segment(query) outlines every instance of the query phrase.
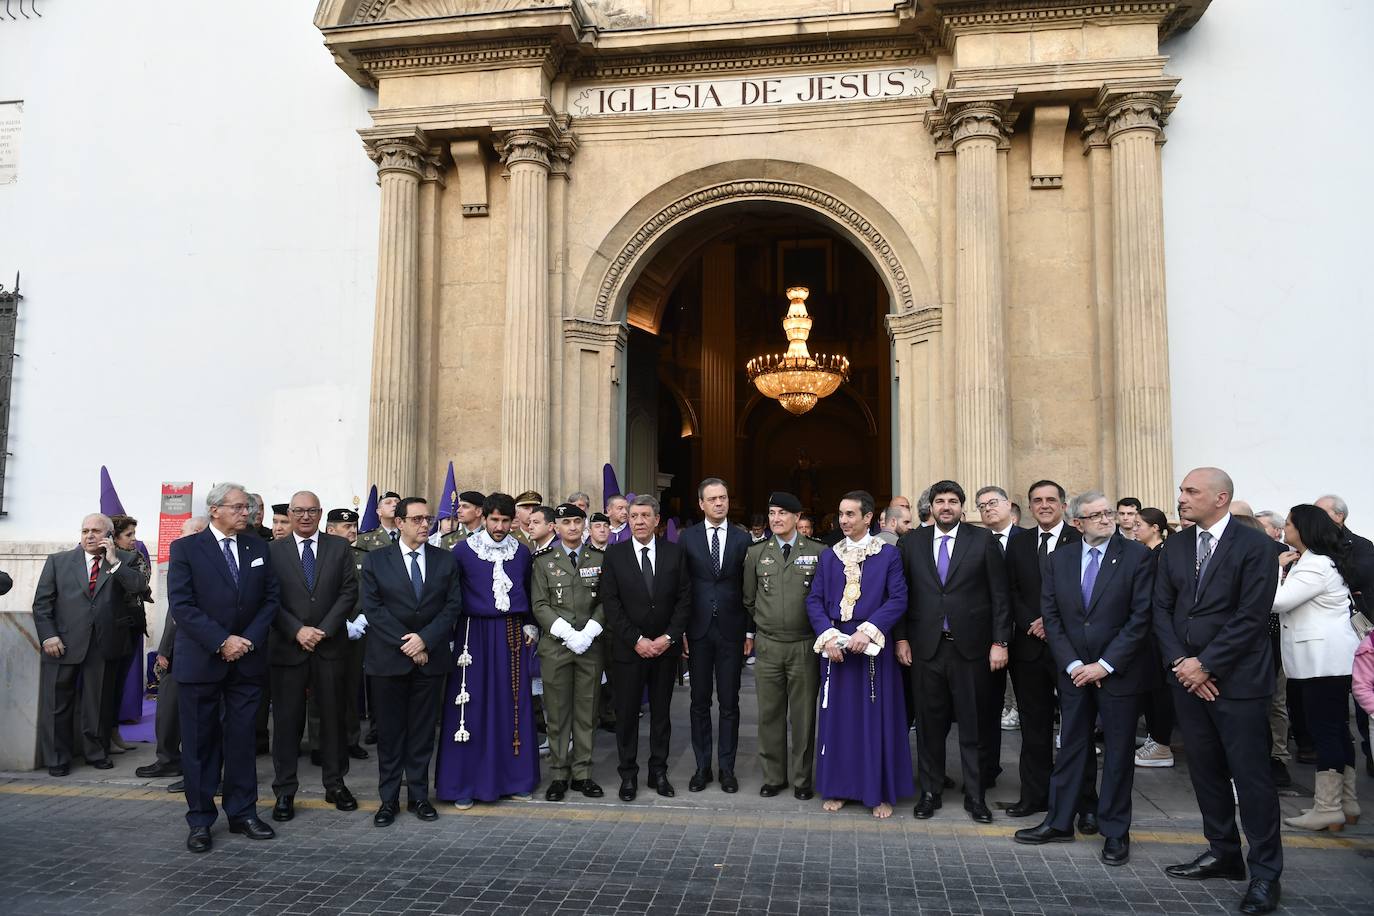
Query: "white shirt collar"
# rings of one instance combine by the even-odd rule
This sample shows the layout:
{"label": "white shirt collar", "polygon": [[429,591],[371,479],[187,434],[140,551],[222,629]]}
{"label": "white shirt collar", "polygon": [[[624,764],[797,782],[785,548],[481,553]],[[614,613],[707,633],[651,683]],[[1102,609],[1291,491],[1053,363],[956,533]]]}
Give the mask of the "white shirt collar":
{"label": "white shirt collar", "polygon": [[320,536],[318,531],[310,536],[309,538],[303,538],[297,533],[293,531],[292,535],[296,543],[298,550],[302,549],[301,545],[308,540],[316,542],[318,544]]}
{"label": "white shirt collar", "polygon": [[227,537],[237,546],[237,534],[227,534],[221,531],[212,523],[208,526],[215,538],[216,542],[222,545],[223,540]]}
{"label": "white shirt collar", "polygon": [[948,531],[941,531],[938,526],[934,526],[934,538],[938,546],[939,538],[947,536],[955,540],[962,523],[956,523],[956,525]]}
{"label": "white shirt collar", "polygon": [[846,547],[864,547],[875,537],[870,533],[866,531],[862,538],[856,541],[845,537],[841,544]]}
{"label": "white shirt collar", "polygon": [[1221,537],[1231,518],[1231,513],[1228,512],[1210,528],[1203,529],[1199,526],[1199,537],[1204,530],[1210,533],[1213,537],[1213,548]]}

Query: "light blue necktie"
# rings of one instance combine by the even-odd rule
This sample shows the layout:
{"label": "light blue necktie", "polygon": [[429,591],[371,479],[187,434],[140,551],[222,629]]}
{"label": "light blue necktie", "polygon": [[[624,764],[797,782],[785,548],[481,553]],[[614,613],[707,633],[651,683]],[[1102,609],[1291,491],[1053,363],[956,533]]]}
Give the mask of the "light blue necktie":
{"label": "light blue necktie", "polygon": [[1099,570],[1099,562],[1100,550],[1094,547],[1089,549],[1089,563],[1083,575],[1081,584],[1084,609],[1088,608],[1090,604],[1094,586]]}
{"label": "light blue necktie", "polygon": [[418,563],[419,551],[412,551],[408,553],[411,558],[411,579],[417,601],[421,596],[423,588],[423,581]]}
{"label": "light blue necktie", "polygon": [[301,561],[304,577],[308,588],[313,591],[315,583],[316,567],[316,559],[312,547],[313,539],[308,539],[303,542],[302,547]]}
{"label": "light blue necktie", "polygon": [[223,551],[231,576],[236,586],[239,584],[239,569],[235,555],[233,541],[227,537],[222,539]]}

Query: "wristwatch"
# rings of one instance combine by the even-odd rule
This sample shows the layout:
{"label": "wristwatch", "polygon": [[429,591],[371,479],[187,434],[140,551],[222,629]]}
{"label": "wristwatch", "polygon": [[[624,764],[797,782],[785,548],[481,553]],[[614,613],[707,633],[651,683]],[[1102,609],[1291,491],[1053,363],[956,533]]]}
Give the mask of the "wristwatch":
{"label": "wristwatch", "polygon": [[1006,641],[994,641],[992,645],[996,647],[1007,648],[1009,643]]}

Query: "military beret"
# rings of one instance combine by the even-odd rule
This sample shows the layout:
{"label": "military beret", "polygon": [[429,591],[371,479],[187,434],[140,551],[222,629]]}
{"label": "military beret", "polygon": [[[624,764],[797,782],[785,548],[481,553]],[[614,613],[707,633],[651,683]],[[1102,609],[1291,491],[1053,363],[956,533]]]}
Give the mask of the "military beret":
{"label": "military beret", "polygon": [[515,506],[538,506],[543,505],[543,496],[536,491],[526,491],[515,497]]}
{"label": "military beret", "polygon": [[802,510],[802,505],[799,499],[793,494],[781,491],[775,491],[769,495],[768,505],[771,507],[775,506],[788,512],[796,514],[800,514]]}
{"label": "military beret", "polygon": [[586,519],[586,513],[581,507],[573,503],[563,503],[556,507],[555,512],[555,516],[556,520],[560,520],[573,518]]}
{"label": "military beret", "polygon": [[468,503],[472,505],[480,507],[483,503],[486,497],[483,493],[473,490],[469,490],[458,493],[458,501]]}
{"label": "military beret", "polygon": [[381,495],[380,499],[394,498],[398,500],[401,499],[399,494],[393,491],[386,491]]}
{"label": "military beret", "polygon": [[282,504],[272,504],[272,510],[275,515],[289,515],[289,504],[284,503]]}
{"label": "military beret", "polygon": [[326,518],[328,523],[355,522],[359,519],[356,511],[346,508],[337,508],[329,511]]}
{"label": "military beret", "polygon": [[595,523],[599,522],[609,524],[609,517],[603,512],[595,512],[590,515],[589,523]]}

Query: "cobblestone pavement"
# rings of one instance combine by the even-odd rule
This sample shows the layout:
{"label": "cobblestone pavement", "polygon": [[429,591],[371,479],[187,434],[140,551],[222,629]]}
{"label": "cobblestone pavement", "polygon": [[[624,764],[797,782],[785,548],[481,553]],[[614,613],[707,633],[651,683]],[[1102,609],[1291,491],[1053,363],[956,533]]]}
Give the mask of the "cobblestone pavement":
{"label": "cobblestone pavement", "polygon": [[[439,821],[430,825],[403,814],[392,829],[374,829],[375,759],[356,764],[348,780],[363,804],[359,812],[341,813],[324,803],[321,789],[302,788],[295,821],[276,825],[278,839],[254,843],[216,824],[214,851],[199,857],[185,851],[184,801],[165,792],[166,780],[139,780],[131,772],[153,758],[148,745],[119,757],[112,772],[79,767],[61,781],[39,773],[0,773],[0,914],[131,913],[331,914],[342,913],[795,914],[1170,914],[1235,912],[1244,884],[1174,882],[1162,866],[1190,858],[1204,846],[1184,767],[1137,772],[1131,863],[1119,869],[1100,864],[1100,837],[1040,848],[1015,845],[1010,832],[1037,820],[1015,821],[997,812],[992,826],[972,824],[954,801],[930,821],[915,821],[907,803],[883,823],[853,805],[833,816],[787,795],[762,800],[754,756],[752,678],[746,674],[739,795],[725,795],[715,783],[699,794],[685,791],[692,766],[687,734],[685,686],[675,698],[673,779],[679,795],[667,800],[644,790],[633,805],[613,799],[559,803],[506,801],[460,813],[445,804]],[[1284,912],[1295,914],[1369,914],[1374,900],[1374,829],[1364,824],[1337,835],[1285,832]],[[1007,733],[1003,756],[1006,771],[990,799],[1015,800],[1016,733]],[[598,733],[596,775],[614,789],[613,739]],[[318,770],[302,759],[302,786],[318,785]],[[1361,776],[1362,790],[1374,821],[1374,780]],[[1294,767],[1296,780],[1310,793],[1311,767]],[[270,783],[270,759],[261,758],[263,792]],[[1284,797],[1285,814],[1297,810],[1302,797]]]}

